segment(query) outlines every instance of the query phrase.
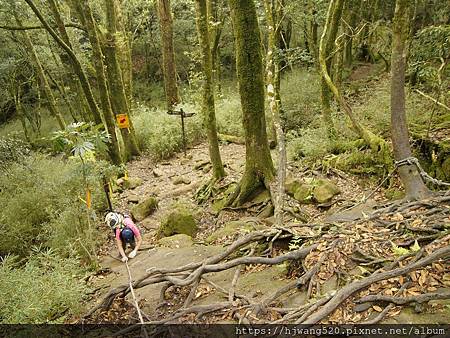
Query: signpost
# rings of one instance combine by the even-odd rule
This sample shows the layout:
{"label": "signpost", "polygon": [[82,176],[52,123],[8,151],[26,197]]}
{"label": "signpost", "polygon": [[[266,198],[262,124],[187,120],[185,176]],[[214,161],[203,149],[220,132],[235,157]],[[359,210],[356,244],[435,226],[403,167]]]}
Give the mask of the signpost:
{"label": "signpost", "polygon": [[127,114],[117,114],[116,117],[117,123],[119,128],[122,129],[127,129],[130,127],[129,123],[129,119]]}
{"label": "signpost", "polygon": [[179,115],[181,118],[182,134],[183,148],[185,157],[186,155],[186,149],[187,147],[186,143],[185,128],[185,124],[184,119],[190,117],[191,117],[196,114],[194,113],[188,113],[183,111],[183,109],[178,110],[180,111],[168,111],[167,114],[172,115]]}

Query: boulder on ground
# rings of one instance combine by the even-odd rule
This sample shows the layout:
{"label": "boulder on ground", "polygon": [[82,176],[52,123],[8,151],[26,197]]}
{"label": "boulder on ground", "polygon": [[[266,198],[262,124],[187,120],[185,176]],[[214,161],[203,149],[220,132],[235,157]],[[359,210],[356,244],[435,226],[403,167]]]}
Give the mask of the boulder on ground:
{"label": "boulder on ground", "polygon": [[286,182],[285,187],[286,193],[294,198],[301,203],[306,204],[308,204],[312,202],[312,197],[313,185],[309,184],[296,179],[291,179]]}
{"label": "boulder on ground", "polygon": [[193,241],[191,237],[185,234],[177,234],[175,235],[161,238],[158,242],[160,245],[165,247],[172,248],[182,248],[189,247],[193,245]]}
{"label": "boulder on ground", "polygon": [[140,221],[152,214],[157,208],[158,206],[158,202],[156,198],[154,197],[149,197],[144,200],[136,205],[131,209],[131,213],[134,219],[138,221]]}
{"label": "boulder on ground", "polygon": [[171,210],[163,219],[160,226],[159,231],[159,236],[163,237],[167,237],[176,234],[185,234],[192,237],[196,232],[198,228],[197,224],[192,213],[186,206],[182,205],[176,205],[171,208]]}
{"label": "boulder on ground", "polygon": [[123,188],[126,189],[134,189],[139,186],[143,184],[143,179],[142,179],[138,177],[129,177],[128,179],[124,179],[123,182]]}
{"label": "boulder on ground", "polygon": [[328,180],[326,180],[320,179],[322,180],[318,180],[314,189],[313,196],[315,200],[319,203],[324,203],[328,202],[336,195],[340,193],[340,189],[332,182]]}
{"label": "boulder on ground", "polygon": [[174,185],[185,184],[190,184],[191,182],[192,181],[188,178],[183,176],[177,176],[179,177],[175,177],[172,181],[172,182]]}

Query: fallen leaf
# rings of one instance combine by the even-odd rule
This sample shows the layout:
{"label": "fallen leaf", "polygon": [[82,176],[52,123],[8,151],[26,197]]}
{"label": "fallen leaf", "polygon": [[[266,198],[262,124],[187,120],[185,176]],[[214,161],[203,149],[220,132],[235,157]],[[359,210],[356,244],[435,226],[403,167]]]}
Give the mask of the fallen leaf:
{"label": "fallen leaf", "polygon": [[382,312],[384,310],[379,306],[375,305],[374,304],[373,309],[378,312]]}

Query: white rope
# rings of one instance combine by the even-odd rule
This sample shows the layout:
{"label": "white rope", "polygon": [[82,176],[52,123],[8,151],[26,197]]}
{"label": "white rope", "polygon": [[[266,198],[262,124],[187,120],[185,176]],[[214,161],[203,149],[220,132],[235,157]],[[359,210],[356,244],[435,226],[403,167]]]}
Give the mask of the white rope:
{"label": "white rope", "polygon": [[395,163],[395,169],[396,169],[401,166],[406,165],[415,165],[419,171],[419,172],[421,176],[424,180],[434,184],[436,185],[445,186],[450,186],[450,183],[445,182],[432,177],[427,173],[424,170],[421,166],[418,159],[414,157],[409,157],[396,162]]}

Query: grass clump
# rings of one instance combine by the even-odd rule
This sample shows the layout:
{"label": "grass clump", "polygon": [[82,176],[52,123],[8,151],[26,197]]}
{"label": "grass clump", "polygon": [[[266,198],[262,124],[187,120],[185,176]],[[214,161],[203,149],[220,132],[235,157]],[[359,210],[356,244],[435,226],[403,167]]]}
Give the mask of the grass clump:
{"label": "grass clump", "polygon": [[8,256],[0,261],[0,282],[2,286],[2,297],[0,297],[0,323],[7,324],[28,323],[32,324],[41,323],[63,323],[66,316],[80,313],[83,298],[88,289],[82,279],[85,273],[76,258],[62,258],[51,250],[41,251],[36,250],[29,258],[25,264],[21,264],[17,256]]}
{"label": "grass clump", "polygon": [[[152,157],[158,160],[168,158],[183,148],[180,116],[168,115],[165,111],[161,110],[151,109],[145,106],[141,105],[135,109],[133,116],[133,121],[135,128],[138,141],[141,149],[148,151]],[[183,106],[184,112],[195,112],[196,115],[185,119],[185,129],[188,144],[195,144],[204,138],[206,131],[202,128],[201,116],[195,106]]]}
{"label": "grass clump", "polygon": [[33,245],[41,245],[46,248],[50,248],[64,256],[68,256],[72,253],[77,253],[87,262],[92,263],[99,233],[93,225],[93,214],[88,215],[86,206],[82,200],[86,195],[85,187],[87,182],[92,193],[92,210],[104,210],[106,205],[104,193],[100,185],[100,175],[98,171],[102,163],[97,163],[95,168],[85,168],[87,175],[85,182],[81,174],[82,170],[80,162],[76,159],[71,159],[64,161],[39,153],[32,153],[18,162],[11,162],[5,171],[0,174],[0,202],[2,209],[0,216],[0,255],[4,256],[10,254],[26,257]]}

